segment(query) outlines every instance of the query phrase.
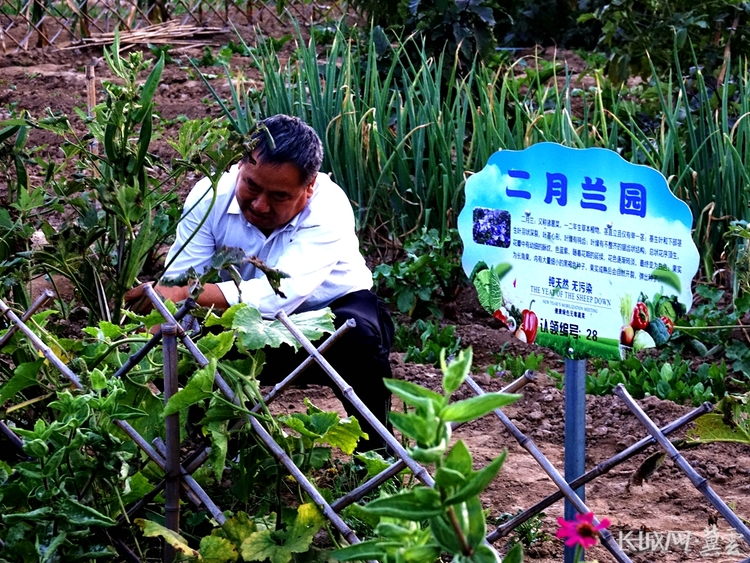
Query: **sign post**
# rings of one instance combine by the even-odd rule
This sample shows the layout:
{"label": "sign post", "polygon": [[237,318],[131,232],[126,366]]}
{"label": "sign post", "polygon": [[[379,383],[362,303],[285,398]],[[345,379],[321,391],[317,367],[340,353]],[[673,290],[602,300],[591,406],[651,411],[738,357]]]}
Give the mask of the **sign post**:
{"label": "sign post", "polygon": [[[629,163],[612,151],[598,148],[574,149],[551,143],[541,143],[520,151],[502,150],[492,155],[486,167],[466,182],[466,203],[458,218],[458,229],[464,244],[463,267],[476,286],[481,305],[525,343],[542,345],[567,358],[565,374],[565,475],[568,482],[585,472],[585,358],[623,359],[635,350],[664,345],[672,334],[675,320],[689,309],[692,303],[691,281],[699,266],[699,254],[691,238],[692,216],[688,206],[672,194],[662,174],[651,168]],[[566,504],[565,519],[574,518],[572,507]],[[566,562],[573,556],[566,551]]]}

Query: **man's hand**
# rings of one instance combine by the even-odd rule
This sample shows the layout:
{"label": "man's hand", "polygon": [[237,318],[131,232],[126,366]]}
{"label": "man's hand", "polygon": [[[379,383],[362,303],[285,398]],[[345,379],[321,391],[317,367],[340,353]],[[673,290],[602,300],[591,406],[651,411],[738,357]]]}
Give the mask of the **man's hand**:
{"label": "man's hand", "polygon": [[127,292],[124,297],[126,308],[138,314],[147,314],[154,309],[153,304],[144,291],[145,285],[152,285],[154,289],[161,297],[165,301],[168,299],[175,303],[182,301],[188,297],[188,288],[178,286],[168,287],[152,283],[138,285]]}

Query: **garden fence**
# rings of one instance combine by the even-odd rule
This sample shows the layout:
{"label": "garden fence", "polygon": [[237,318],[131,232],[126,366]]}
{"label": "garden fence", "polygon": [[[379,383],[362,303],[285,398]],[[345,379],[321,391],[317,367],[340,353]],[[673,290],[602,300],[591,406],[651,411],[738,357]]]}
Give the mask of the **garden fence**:
{"label": "garden fence", "polygon": [[[248,415],[239,424],[249,424],[253,432],[286,469],[341,535],[351,544],[361,541],[339,515],[340,511],[407,467],[426,487],[435,485],[432,477],[375,417],[321,354],[354,325],[350,320],[335,332],[317,349],[282,311],[276,317],[298,341],[310,356],[270,392],[263,400],[266,405],[275,399],[314,361],[320,366],[365,419],[369,421],[398,458],[395,463],[353,491],[329,504],[257,418]],[[574,490],[657,442],[693,483],[750,546],[750,531],[665,437],[712,408],[707,403],[661,429],[654,424],[620,385],[614,391],[648,430],[651,435],[598,466],[569,484],[529,438],[498,408],[493,413],[521,446],[529,452],[559,490],[489,534],[486,540],[495,541],[563,496],[581,513],[591,512]],[[120,518],[120,524],[140,510],[160,492],[164,491],[166,524],[169,529],[179,532],[180,494],[184,489],[185,497],[198,506],[203,506],[220,526],[226,522],[226,517],[191,475],[208,459],[208,449],[201,447],[181,459],[179,415],[175,413],[165,419],[165,441],[158,439],[149,444],[127,421],[114,421],[164,473],[164,479],[145,497],[133,505]],[[145,293],[166,321],[146,345],[128,359],[115,376],[122,376],[135,366],[159,343],[163,345],[165,401],[177,390],[178,338],[202,368],[210,363],[179,323],[196,304],[189,299],[175,315],[167,309],[151,286],[145,286]],[[32,346],[76,388],[84,389],[79,378],[25,322],[40,308],[55,297],[49,289],[20,317],[0,299],[0,313],[10,321],[10,327],[0,340],[0,347],[19,329]],[[630,563],[629,559],[608,531],[601,530],[602,543],[619,563]],[[229,401],[239,405],[239,398],[217,370],[213,382]],[[24,443],[7,424],[0,420],[0,431],[20,450]],[[123,542],[112,538],[124,560],[136,562],[141,560]],[[533,378],[531,371],[501,390],[506,393],[517,391]],[[470,376],[465,381],[477,396],[485,392]],[[165,545],[164,562],[172,562],[175,553]],[[260,403],[253,407],[254,412],[263,407]]]}
{"label": "garden fence", "polygon": [[269,22],[284,24],[289,14],[299,21],[321,21],[330,16],[336,5],[313,2],[278,3],[259,0],[0,0],[0,50],[5,53],[24,51],[34,48],[60,48],[111,43],[115,30],[119,30],[122,44],[135,43],[170,44],[174,46],[210,44],[220,30],[231,30],[231,26],[252,26]]}

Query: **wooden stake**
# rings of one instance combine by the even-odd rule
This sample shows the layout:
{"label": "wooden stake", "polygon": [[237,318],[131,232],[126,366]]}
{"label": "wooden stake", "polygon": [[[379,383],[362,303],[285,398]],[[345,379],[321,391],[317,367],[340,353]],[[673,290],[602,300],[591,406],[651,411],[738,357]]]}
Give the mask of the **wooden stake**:
{"label": "wooden stake", "polygon": [[[86,78],[87,100],[87,114],[90,118],[94,118],[94,109],[96,105],[96,93],[95,70],[95,64],[90,64],[86,65]],[[89,147],[90,151],[94,154],[98,154],[98,142],[96,138],[92,138]]]}

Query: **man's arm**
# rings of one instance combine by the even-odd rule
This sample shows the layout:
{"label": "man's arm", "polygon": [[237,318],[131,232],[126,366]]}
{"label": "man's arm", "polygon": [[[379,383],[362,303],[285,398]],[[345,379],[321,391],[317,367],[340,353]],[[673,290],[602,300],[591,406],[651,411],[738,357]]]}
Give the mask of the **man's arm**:
{"label": "man's arm", "polygon": [[[130,290],[125,295],[125,300],[126,306],[135,312],[141,314],[145,314],[149,312],[153,309],[153,305],[144,292],[144,287],[151,284],[142,284]],[[203,289],[197,300],[198,305],[205,307],[213,307],[224,310],[230,307],[222,292],[216,284],[206,284]],[[164,300],[168,299],[175,303],[185,300],[188,296],[188,286],[177,286],[169,287],[155,283],[153,287]]]}

